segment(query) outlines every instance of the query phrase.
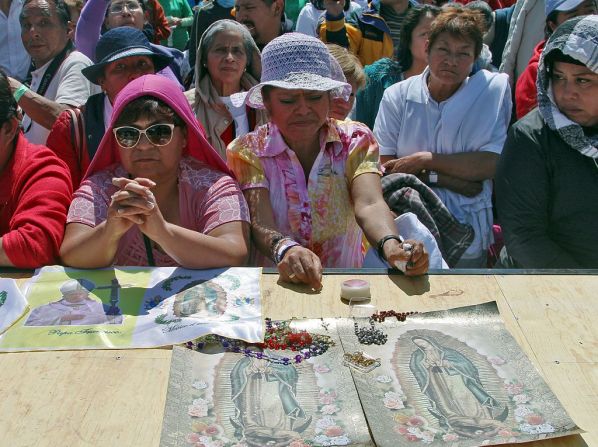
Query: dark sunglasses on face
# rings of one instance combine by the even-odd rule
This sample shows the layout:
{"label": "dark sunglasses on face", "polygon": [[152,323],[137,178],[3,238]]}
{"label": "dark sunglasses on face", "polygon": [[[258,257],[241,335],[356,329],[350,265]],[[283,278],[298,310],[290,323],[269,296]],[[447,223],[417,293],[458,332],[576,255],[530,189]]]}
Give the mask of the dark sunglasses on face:
{"label": "dark sunglasses on face", "polygon": [[173,137],[173,131],[176,126],[173,124],[164,124],[158,123],[150,126],[145,129],[140,129],[130,126],[123,126],[112,129],[117,142],[121,147],[127,149],[135,147],[139,142],[142,135],[145,135],[150,143],[156,146],[164,146],[170,143]]}

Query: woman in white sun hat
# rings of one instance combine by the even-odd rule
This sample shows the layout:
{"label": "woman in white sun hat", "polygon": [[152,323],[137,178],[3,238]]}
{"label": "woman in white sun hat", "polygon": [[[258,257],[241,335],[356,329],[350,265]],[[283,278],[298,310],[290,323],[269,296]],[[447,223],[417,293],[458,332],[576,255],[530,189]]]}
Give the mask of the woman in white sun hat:
{"label": "woman in white sun hat", "polygon": [[343,122],[328,118],[332,99],[341,97],[347,100],[351,90],[350,85],[339,80],[335,73],[339,68],[323,43],[318,39],[298,33],[287,33],[271,41],[262,52],[262,81],[247,93],[246,102],[252,107],[267,110],[271,119],[269,123],[232,142],[227,149],[227,159],[241,186],[250,207],[253,240],[259,253],[254,253],[254,263],[264,266],[276,264],[283,281],[307,284],[316,290],[321,288],[322,267],[360,268],[363,261],[363,233],[372,246],[376,247],[389,264],[403,269],[407,275],[420,275],[428,270],[428,256],[420,242],[410,241],[404,245],[395,228],[392,215],[381,194],[378,146],[371,132],[365,125],[349,121]]}

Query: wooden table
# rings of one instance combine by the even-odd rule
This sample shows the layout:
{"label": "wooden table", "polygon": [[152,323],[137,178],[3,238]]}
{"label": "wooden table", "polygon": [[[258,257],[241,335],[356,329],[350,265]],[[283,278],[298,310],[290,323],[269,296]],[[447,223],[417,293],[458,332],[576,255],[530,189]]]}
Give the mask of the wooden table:
{"label": "wooden table", "polygon": [[[263,274],[264,315],[274,318],[348,316],[349,307],[340,300],[340,283],[349,277],[366,277],[372,285],[372,303],[380,309],[428,311],[475,304],[495,299],[507,327],[539,370],[576,423],[588,433],[534,444],[545,446],[598,446],[598,275],[434,275],[413,279],[401,276],[329,274],[325,276],[323,292],[309,295],[303,288],[278,284],[278,275]],[[170,349],[147,349],[143,350],[98,350],[0,354],[0,446],[68,446],[159,446],[171,355]]]}

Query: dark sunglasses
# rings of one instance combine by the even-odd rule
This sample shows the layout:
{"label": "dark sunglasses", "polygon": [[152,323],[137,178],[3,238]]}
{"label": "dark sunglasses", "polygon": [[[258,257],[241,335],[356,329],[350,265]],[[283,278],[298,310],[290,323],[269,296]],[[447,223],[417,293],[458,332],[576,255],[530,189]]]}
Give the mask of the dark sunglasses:
{"label": "dark sunglasses", "polygon": [[142,130],[131,126],[123,126],[112,129],[117,142],[121,147],[126,149],[135,147],[139,142],[142,135],[145,135],[150,143],[156,146],[164,146],[170,143],[173,137],[173,132],[176,124],[154,124]]}

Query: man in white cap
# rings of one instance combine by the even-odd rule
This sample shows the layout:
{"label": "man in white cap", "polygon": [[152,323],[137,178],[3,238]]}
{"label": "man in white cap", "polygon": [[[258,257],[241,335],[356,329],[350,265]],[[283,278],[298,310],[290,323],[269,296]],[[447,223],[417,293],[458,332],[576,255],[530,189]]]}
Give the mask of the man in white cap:
{"label": "man in white cap", "polygon": [[536,84],[539,60],[547,39],[558,26],[567,20],[574,17],[598,13],[598,9],[596,0],[545,0],[546,25],[545,28],[545,39],[538,43],[534,50],[534,54],[530,60],[527,67],[517,79],[515,91],[516,118],[520,119],[537,106],[537,95]]}
{"label": "man in white cap", "polygon": [[89,297],[90,290],[94,290],[95,286],[92,282],[84,279],[73,279],[64,282],[60,288],[62,296],[60,300],[43,305],[34,309],[27,320],[25,326],[81,325],[104,324],[108,321],[102,302],[94,300]]}

